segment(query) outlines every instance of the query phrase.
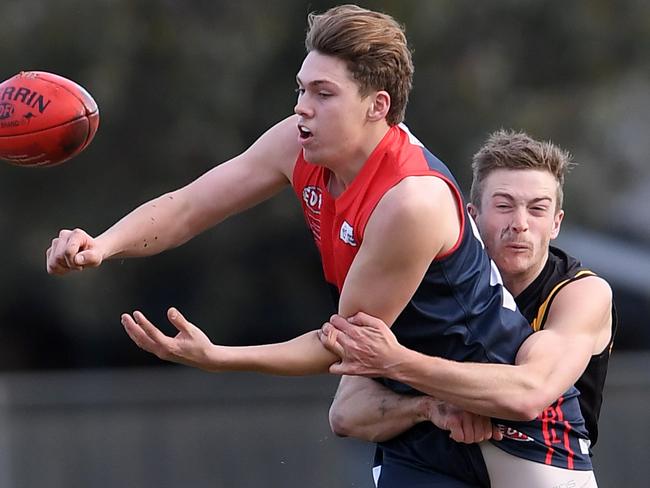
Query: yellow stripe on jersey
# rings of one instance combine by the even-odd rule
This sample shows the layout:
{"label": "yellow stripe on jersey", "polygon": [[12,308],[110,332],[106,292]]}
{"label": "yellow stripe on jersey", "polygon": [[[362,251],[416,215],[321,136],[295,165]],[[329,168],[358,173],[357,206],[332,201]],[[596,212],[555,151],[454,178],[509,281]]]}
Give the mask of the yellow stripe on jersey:
{"label": "yellow stripe on jersey", "polygon": [[537,315],[531,324],[530,324],[534,332],[541,330],[546,320],[547,311],[552,301],[561,288],[571,282],[584,277],[591,276],[596,276],[596,274],[589,270],[581,270],[573,277],[559,282],[550,292],[548,296],[538,309]]}

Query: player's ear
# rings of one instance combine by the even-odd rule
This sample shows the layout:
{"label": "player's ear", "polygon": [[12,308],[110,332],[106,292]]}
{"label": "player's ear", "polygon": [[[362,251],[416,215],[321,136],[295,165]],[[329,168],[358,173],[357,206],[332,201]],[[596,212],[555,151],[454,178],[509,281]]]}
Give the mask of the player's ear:
{"label": "player's ear", "polygon": [[478,210],[475,205],[471,204],[473,203],[468,203],[466,208],[470,216],[476,221],[478,214]]}
{"label": "player's ear", "polygon": [[553,225],[550,238],[555,239],[559,234],[561,226],[561,222],[562,222],[564,215],[564,210],[560,210],[555,214],[554,218]]}
{"label": "player's ear", "polygon": [[378,121],[387,117],[388,113],[390,109],[391,103],[390,95],[385,91],[382,90],[377,92],[372,95],[372,102],[369,107],[367,115],[369,120],[374,121]]}

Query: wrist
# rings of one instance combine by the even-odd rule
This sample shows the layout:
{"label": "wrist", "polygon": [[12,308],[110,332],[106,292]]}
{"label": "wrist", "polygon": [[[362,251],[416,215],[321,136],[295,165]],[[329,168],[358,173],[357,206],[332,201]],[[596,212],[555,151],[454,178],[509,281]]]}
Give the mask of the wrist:
{"label": "wrist", "polygon": [[426,421],[430,421],[432,417],[432,411],[438,408],[441,402],[433,397],[423,395],[417,397],[418,401],[416,407],[415,423]]}
{"label": "wrist", "polygon": [[386,374],[385,376],[393,380],[408,384],[410,384],[408,380],[413,376],[413,371],[414,365],[418,365],[419,353],[400,345],[400,348],[395,356],[397,359],[392,363],[391,367],[386,368]]}
{"label": "wrist", "polygon": [[109,237],[104,233],[103,233],[93,239],[94,243],[94,246],[102,261],[109,259],[121,252],[113,249],[112,244]]}
{"label": "wrist", "polygon": [[209,372],[217,373],[236,369],[234,365],[234,361],[233,348],[227,346],[223,346],[212,344],[210,344],[206,349],[204,353],[205,361],[203,365],[203,369]]}

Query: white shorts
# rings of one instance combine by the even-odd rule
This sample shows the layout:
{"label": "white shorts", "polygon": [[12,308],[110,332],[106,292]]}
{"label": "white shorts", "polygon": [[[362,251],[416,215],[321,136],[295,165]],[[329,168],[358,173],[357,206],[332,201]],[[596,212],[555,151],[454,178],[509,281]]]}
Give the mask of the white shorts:
{"label": "white shorts", "polygon": [[489,442],[481,442],[480,446],[489,475],[492,488],[598,488],[593,471],[583,471],[564,469],[520,458],[507,453]]}

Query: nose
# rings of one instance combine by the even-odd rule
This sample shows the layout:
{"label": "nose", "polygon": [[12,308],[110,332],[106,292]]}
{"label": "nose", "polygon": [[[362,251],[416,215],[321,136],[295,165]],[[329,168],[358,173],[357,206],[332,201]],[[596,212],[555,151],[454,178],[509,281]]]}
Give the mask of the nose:
{"label": "nose", "polygon": [[308,105],[305,94],[301,94],[303,95],[299,95],[295,106],[294,107],[294,113],[302,117],[307,118],[313,116],[313,111]]}
{"label": "nose", "polygon": [[528,222],[528,217],[526,209],[522,208],[517,208],[513,214],[511,226],[512,229],[517,232],[523,232],[527,231],[529,227]]}

